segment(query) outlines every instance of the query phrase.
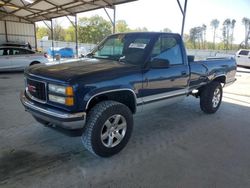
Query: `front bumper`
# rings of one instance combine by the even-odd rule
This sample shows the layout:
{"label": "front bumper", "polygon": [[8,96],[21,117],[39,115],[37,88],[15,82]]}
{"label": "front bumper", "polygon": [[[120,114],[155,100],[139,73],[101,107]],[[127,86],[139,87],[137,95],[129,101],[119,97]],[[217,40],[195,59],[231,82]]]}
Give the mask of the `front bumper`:
{"label": "front bumper", "polygon": [[86,120],[86,114],[85,112],[73,113],[64,112],[62,111],[36,105],[35,103],[29,100],[26,96],[24,92],[20,92],[20,99],[26,111],[30,112],[33,116],[37,117],[43,120],[51,123],[57,126],[67,129],[71,129],[71,130],[75,129],[79,129],[84,127]]}

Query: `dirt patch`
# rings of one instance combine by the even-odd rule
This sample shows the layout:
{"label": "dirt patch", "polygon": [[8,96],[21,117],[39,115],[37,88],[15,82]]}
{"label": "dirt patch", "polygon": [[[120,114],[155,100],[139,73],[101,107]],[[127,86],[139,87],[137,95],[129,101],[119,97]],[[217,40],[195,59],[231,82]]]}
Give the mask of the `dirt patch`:
{"label": "dirt patch", "polygon": [[4,183],[4,181],[10,178],[19,176],[19,175],[23,174],[40,172],[46,170],[53,168],[61,164],[66,161],[70,160],[73,153],[67,152],[69,153],[63,153],[47,156],[49,155],[40,155],[36,153],[28,151],[22,150],[18,150],[20,151],[13,151],[6,153],[4,153],[0,159],[0,185]]}

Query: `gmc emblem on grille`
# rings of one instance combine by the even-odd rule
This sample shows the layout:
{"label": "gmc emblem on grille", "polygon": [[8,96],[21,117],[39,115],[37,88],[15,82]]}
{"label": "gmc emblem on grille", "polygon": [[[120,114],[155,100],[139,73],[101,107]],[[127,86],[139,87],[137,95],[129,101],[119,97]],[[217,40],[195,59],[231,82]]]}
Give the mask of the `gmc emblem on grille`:
{"label": "gmc emblem on grille", "polygon": [[36,87],[32,85],[28,84],[27,87],[28,87],[28,91],[31,92],[35,93],[36,91]]}

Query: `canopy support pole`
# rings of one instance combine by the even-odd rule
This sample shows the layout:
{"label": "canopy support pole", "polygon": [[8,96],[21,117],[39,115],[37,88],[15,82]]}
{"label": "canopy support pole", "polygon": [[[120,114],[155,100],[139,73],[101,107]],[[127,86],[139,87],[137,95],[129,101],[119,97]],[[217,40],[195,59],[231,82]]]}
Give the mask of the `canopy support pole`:
{"label": "canopy support pole", "polygon": [[66,15],[67,18],[70,22],[74,28],[75,30],[75,39],[76,47],[75,45],[76,54],[76,58],[80,57],[79,56],[78,51],[78,27],[77,14],[73,15],[75,19],[74,22],[67,16]]}
{"label": "canopy support pole", "polygon": [[187,2],[189,0],[185,0],[184,6],[184,10],[182,6],[183,5],[181,5],[179,0],[177,0],[177,2],[178,4],[183,17],[182,22],[181,34],[182,38],[184,37],[184,33],[185,23],[186,16]]}
{"label": "canopy support pole", "polygon": [[106,8],[103,8],[111,23],[113,27],[113,35],[116,31],[116,7],[114,6],[112,7],[113,11],[113,20],[111,17]]}

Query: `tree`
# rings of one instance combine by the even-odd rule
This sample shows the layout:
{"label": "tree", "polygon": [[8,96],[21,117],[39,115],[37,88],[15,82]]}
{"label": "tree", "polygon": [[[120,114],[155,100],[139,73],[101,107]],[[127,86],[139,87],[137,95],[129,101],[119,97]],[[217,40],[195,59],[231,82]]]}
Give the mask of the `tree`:
{"label": "tree", "polygon": [[145,27],[141,27],[143,28],[139,27],[131,31],[140,32],[147,32],[149,30]]}
{"label": "tree", "polygon": [[128,27],[128,25],[125,20],[118,20],[116,23],[116,32],[120,33],[121,32],[128,32],[132,30]]}
{"label": "tree", "polygon": [[75,40],[75,27],[71,26],[69,27],[66,29],[65,28],[65,33],[64,40],[67,42],[74,42]]}
{"label": "tree", "polygon": [[216,31],[218,27],[220,22],[218,21],[220,20],[214,19],[213,19],[210,24],[213,28],[214,32],[213,33],[213,49],[215,49],[215,41]]}
{"label": "tree", "polygon": [[55,20],[53,24],[53,39],[56,41],[64,41],[65,31],[61,25],[56,21],[58,20]]}
{"label": "tree", "polygon": [[231,51],[233,49],[233,45],[234,35],[234,30],[236,22],[236,21],[234,18],[231,22]]}
{"label": "tree", "polygon": [[206,31],[207,27],[204,23],[202,26],[202,37],[203,49],[207,48],[206,47]]}
{"label": "tree", "polygon": [[46,36],[48,36],[50,39],[51,37],[50,38],[51,34],[50,30],[46,27],[36,27],[36,35],[37,39],[41,39]]}
{"label": "tree", "polygon": [[192,28],[190,30],[190,36],[189,38],[192,43],[193,43],[193,47],[196,48],[197,48],[196,44],[197,44],[196,42],[198,42],[198,48],[201,49],[202,45],[203,47],[204,35],[204,28],[200,26]]}
{"label": "tree", "polygon": [[164,32],[171,33],[172,32],[169,28],[165,28],[161,31]]}
{"label": "tree", "polygon": [[245,42],[245,48],[249,47],[248,46],[248,41],[250,37],[250,19],[245,17],[242,19],[242,23],[244,24],[245,28],[245,37],[244,42],[245,40],[244,44]]}
{"label": "tree", "polygon": [[230,19],[226,19],[223,23],[222,36],[223,37],[224,49],[228,50],[229,48],[230,31],[231,25],[231,21]]}
{"label": "tree", "polygon": [[229,20],[231,19],[227,19],[223,22],[222,37],[223,37],[224,49],[228,50],[229,49],[229,45],[231,42],[231,50],[233,45],[232,43],[233,43],[234,30],[236,22],[236,20],[235,19]]}
{"label": "tree", "polygon": [[79,42],[86,43],[94,43],[94,44],[98,43],[104,38],[108,35],[112,33],[112,28],[111,23],[107,21],[101,17],[97,15],[89,18],[84,17],[79,19],[79,27],[78,31],[79,33],[79,37],[78,35]]}

